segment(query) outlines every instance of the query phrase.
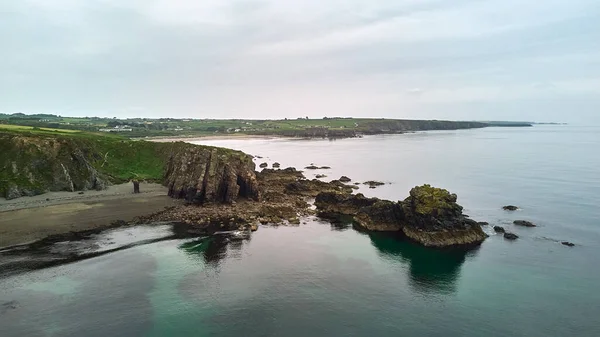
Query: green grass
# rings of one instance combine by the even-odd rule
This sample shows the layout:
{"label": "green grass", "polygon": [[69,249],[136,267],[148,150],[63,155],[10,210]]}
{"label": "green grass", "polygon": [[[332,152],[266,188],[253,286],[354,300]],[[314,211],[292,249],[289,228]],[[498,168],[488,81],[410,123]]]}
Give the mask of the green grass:
{"label": "green grass", "polygon": [[78,130],[66,129],[59,129],[53,128],[37,127],[17,125],[1,124],[0,125],[0,130],[21,131],[30,131],[34,132],[38,131],[47,132],[72,133],[82,132]]}

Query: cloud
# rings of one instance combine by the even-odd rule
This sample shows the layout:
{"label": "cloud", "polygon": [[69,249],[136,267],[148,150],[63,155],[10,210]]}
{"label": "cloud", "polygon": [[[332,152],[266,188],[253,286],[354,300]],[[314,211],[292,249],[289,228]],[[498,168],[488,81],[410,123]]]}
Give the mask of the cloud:
{"label": "cloud", "polygon": [[[568,117],[581,112],[588,118],[600,118],[590,113],[596,107],[600,75],[600,8],[594,0],[549,0],[542,2],[530,0],[459,0],[450,2],[439,0],[328,0],[281,1],[277,0],[149,0],[8,0],[0,3],[0,110],[72,114],[131,115],[205,117],[293,117],[297,115],[346,115],[420,118],[473,119],[472,113],[479,113],[482,119],[502,119],[504,106],[508,117],[522,103],[521,113],[533,115],[543,108]],[[563,112],[565,104],[548,104],[558,100],[592,107],[576,112]]]}

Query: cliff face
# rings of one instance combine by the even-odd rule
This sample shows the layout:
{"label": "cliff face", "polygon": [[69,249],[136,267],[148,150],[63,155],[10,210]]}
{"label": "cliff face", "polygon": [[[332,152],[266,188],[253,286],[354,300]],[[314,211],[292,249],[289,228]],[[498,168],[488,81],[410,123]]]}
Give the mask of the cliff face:
{"label": "cliff face", "polygon": [[114,183],[120,183],[135,179],[162,182],[169,188],[169,194],[176,198],[185,198],[194,202],[231,202],[241,197],[259,200],[258,184],[254,171],[254,164],[251,157],[241,152],[218,148],[195,145],[181,142],[177,143],[159,143],[125,140],[117,137],[88,134],[75,134],[71,135],[38,133],[8,133],[0,133],[0,196],[10,199],[41,194],[51,191],[82,191],[94,189],[101,190]]}
{"label": "cliff face", "polygon": [[89,148],[65,139],[4,135],[0,134],[0,171],[0,195],[10,199],[41,194],[50,191],[73,191],[94,189],[98,190],[103,189],[110,183],[107,176],[99,172],[94,166],[94,161],[100,158],[100,154],[93,151]]}
{"label": "cliff face", "polygon": [[175,198],[183,198],[194,203],[217,202],[224,202],[231,203],[239,197],[256,200],[260,199],[259,188],[255,173],[255,165],[252,161],[252,157],[241,152],[220,148],[197,146],[189,144],[180,143],[173,145],[166,162],[165,179],[164,183],[169,189],[169,195]]}
{"label": "cliff face", "polygon": [[457,197],[445,190],[424,185],[412,189],[409,197],[403,201],[395,202],[373,198],[366,198],[362,194],[354,195],[332,192],[319,194],[316,198],[315,204],[320,216],[330,218],[338,214],[352,215],[359,226],[368,231],[384,231],[401,232],[409,238],[426,246],[439,247],[459,245],[471,245],[480,243],[487,237],[479,224],[462,214],[462,207],[456,203]]}

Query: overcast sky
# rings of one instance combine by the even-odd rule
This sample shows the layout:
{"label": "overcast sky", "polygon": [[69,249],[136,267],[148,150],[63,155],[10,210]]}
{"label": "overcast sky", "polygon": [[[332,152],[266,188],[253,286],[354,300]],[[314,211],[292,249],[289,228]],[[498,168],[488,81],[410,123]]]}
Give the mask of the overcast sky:
{"label": "overcast sky", "polygon": [[254,1],[196,0],[0,0],[0,112],[50,113],[78,116],[160,117],[169,116],[203,118],[254,118],[346,116],[447,119],[564,121],[582,123],[600,122],[600,0],[260,0]]}

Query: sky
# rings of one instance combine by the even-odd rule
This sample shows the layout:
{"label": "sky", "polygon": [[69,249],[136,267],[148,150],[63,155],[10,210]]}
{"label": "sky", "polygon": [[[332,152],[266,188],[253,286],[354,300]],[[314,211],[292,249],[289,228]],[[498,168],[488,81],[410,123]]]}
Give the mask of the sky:
{"label": "sky", "polygon": [[338,116],[468,120],[526,120],[600,124],[600,1],[594,0],[251,0],[1,0],[0,5],[0,112],[51,113],[67,116],[226,118],[281,118]]}

